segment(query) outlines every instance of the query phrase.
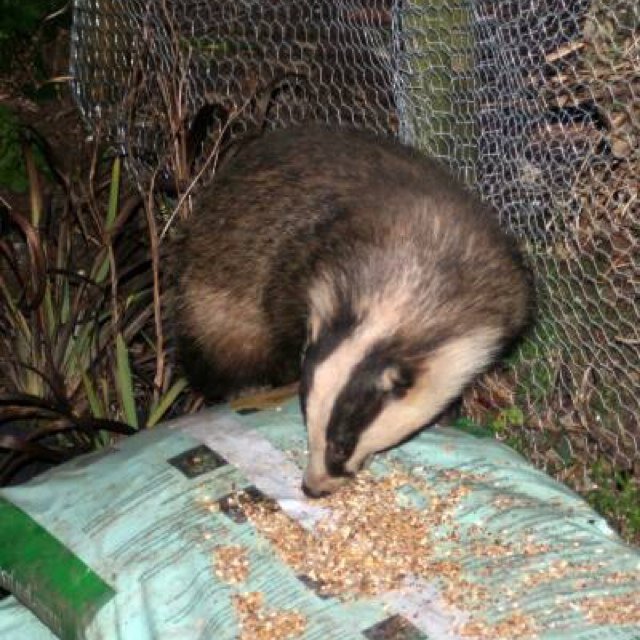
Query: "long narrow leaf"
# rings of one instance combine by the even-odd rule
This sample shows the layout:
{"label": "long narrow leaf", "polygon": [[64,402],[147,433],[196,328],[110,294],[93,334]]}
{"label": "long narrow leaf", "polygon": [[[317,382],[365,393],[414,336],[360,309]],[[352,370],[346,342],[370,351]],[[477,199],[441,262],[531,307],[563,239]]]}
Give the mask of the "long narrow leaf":
{"label": "long narrow leaf", "polygon": [[20,332],[22,338],[26,343],[30,343],[32,339],[32,331],[29,323],[23,312],[19,309],[11,293],[2,278],[0,276],[0,298],[11,320],[11,325]]}
{"label": "long narrow leaf", "polygon": [[64,455],[56,451],[28,441],[25,439],[10,435],[0,435],[0,449],[26,454],[32,458],[48,460],[56,462],[60,462],[64,459]]}
{"label": "long narrow leaf", "polygon": [[120,157],[116,157],[113,164],[110,186],[110,190],[107,214],[106,223],[106,230],[110,232],[117,217],[118,210],[120,186],[121,161]]}
{"label": "long narrow leaf", "polygon": [[[28,252],[30,264],[30,272],[29,274],[31,282],[29,287],[24,287],[23,295],[20,305],[28,309],[33,309],[37,308],[44,294],[44,290],[46,282],[46,261],[41,239],[38,229],[25,218],[9,209],[8,214],[12,223],[16,225],[20,230],[25,240],[25,246]],[[11,270],[17,275],[16,269],[12,265]],[[19,279],[25,280],[19,276]],[[33,291],[27,291],[29,288]]]}
{"label": "long narrow leaf", "polygon": [[31,223],[36,229],[40,224],[43,208],[42,189],[41,191],[40,181],[31,145],[27,141],[23,145],[23,152],[29,183],[29,189],[31,216]]}
{"label": "long narrow leaf", "polygon": [[138,424],[137,415],[135,405],[135,398],[131,371],[128,352],[122,333],[118,333],[116,337],[117,379],[118,389],[122,408],[125,418],[129,424],[137,428]]}
{"label": "long narrow leaf", "polygon": [[160,400],[156,407],[152,411],[147,421],[147,427],[151,427],[159,422],[176,399],[187,386],[187,380],[184,378],[179,378],[170,388],[164,396]]}
{"label": "long narrow leaf", "polygon": [[45,291],[43,300],[44,314],[44,318],[46,325],[44,328],[47,336],[52,341],[58,333],[58,326],[51,293],[51,287],[47,285]]}
{"label": "long narrow leaf", "polygon": [[111,407],[110,393],[110,389],[109,382],[107,378],[101,378],[99,386],[100,386],[100,390],[102,399],[103,406],[107,407]]}
{"label": "long narrow leaf", "polygon": [[[112,171],[107,212],[105,223],[105,229],[108,234],[111,231],[117,217],[119,201],[120,187],[121,161],[119,157],[116,157],[112,166]],[[99,253],[92,272],[94,280],[99,284],[104,282],[109,270],[109,255],[107,249],[103,248]]]}
{"label": "long narrow leaf", "polygon": [[101,249],[98,255],[99,258],[94,265],[94,269],[92,272],[92,276],[98,284],[103,283],[108,273],[109,269],[109,262],[108,253],[105,249]]}
{"label": "long narrow leaf", "polygon": [[66,278],[62,280],[62,285],[60,291],[60,321],[61,325],[67,325],[70,319],[71,301],[69,282]]}
{"label": "long narrow leaf", "polygon": [[95,388],[89,376],[84,372],[82,372],[82,381],[92,414],[95,418],[105,418],[105,412],[101,404]]}

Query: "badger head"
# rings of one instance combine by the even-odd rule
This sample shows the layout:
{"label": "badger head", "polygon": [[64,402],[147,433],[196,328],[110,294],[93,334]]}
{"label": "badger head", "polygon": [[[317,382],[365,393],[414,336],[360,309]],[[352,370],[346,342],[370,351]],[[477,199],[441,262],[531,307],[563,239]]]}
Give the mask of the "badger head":
{"label": "badger head", "polygon": [[452,325],[421,323],[406,313],[407,306],[398,302],[397,295],[386,296],[377,303],[370,302],[359,309],[341,303],[324,292],[316,296],[316,304],[312,307],[308,345],[303,356],[300,398],[308,433],[308,462],[303,481],[303,490],[309,497],[318,497],[332,492],[359,471],[372,454],[396,445],[435,419],[462,391],[467,384],[492,361],[499,348],[501,331],[496,328],[481,326],[463,328]]}

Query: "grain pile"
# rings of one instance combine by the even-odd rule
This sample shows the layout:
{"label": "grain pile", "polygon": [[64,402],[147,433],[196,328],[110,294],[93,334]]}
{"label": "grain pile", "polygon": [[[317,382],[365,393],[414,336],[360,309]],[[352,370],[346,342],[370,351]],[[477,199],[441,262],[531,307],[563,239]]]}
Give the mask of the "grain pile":
{"label": "grain pile", "polygon": [[298,573],[314,584],[320,594],[344,597],[362,595],[372,595],[399,588],[408,575],[434,576],[443,573],[453,576],[459,574],[459,565],[454,562],[435,561],[432,555],[432,529],[448,520],[453,510],[467,490],[464,486],[453,490],[443,498],[432,495],[431,508],[426,512],[401,506],[396,499],[396,490],[402,487],[417,486],[416,480],[402,473],[397,472],[379,480],[365,473],[359,475],[347,488],[332,496],[316,502],[331,509],[331,515],[318,523],[312,534],[268,503],[248,501],[242,503],[242,509],[250,521],[274,544],[283,560]]}
{"label": "grain pile", "polygon": [[[532,589],[538,586],[551,583],[568,575],[573,576],[572,585],[574,589],[578,591],[593,587],[605,585],[609,586],[631,584],[638,578],[637,572],[631,571],[626,572],[616,571],[603,576],[601,571],[606,570],[606,563],[579,564],[571,563],[566,560],[556,560],[534,573],[526,573],[521,580],[524,588]],[[640,620],[640,605],[637,612]]]}
{"label": "grain pile", "polygon": [[247,549],[239,545],[217,546],[214,562],[214,570],[217,577],[224,582],[231,584],[237,584],[246,581],[249,573],[249,565]]}
{"label": "grain pile", "polygon": [[[565,578],[577,576],[573,583],[577,593],[588,587],[634,583],[638,575],[619,571],[603,576],[604,563],[578,565],[562,560],[545,563],[535,559],[562,552],[562,548],[540,543],[527,534],[517,541],[505,541],[478,525],[463,527],[455,522],[454,513],[462,504],[474,483],[483,482],[483,477],[454,470],[437,473],[433,484],[400,469],[384,477],[376,477],[366,471],[334,495],[314,502],[330,512],[309,531],[287,516],[274,501],[253,491],[235,493],[225,504],[234,513],[242,513],[273,546],[282,561],[292,568],[301,580],[321,596],[332,596],[345,600],[378,595],[406,587],[406,578],[413,577],[439,584],[441,597],[445,604],[470,615],[455,631],[462,638],[517,640],[535,638],[546,629],[536,619],[519,608],[519,600],[532,590]],[[637,597],[604,595],[600,597],[588,597],[576,600],[572,609],[581,611],[585,619],[594,624],[640,624],[640,604]],[[264,613],[255,597],[241,600],[244,628],[255,634],[269,622],[272,638],[289,637],[275,634],[273,625],[282,623],[281,629],[302,624],[302,617],[294,612]],[[539,568],[514,574],[498,590],[487,588],[484,578],[502,569],[509,558],[534,559]],[[465,576],[462,563],[482,561],[473,580]],[[559,599],[555,606],[561,618],[568,602]],[[234,552],[229,552],[233,562],[241,562]],[[589,575],[592,570],[600,571],[593,578]]]}
{"label": "grain pile", "polygon": [[[493,624],[484,621],[480,615],[491,596],[483,585],[463,578],[460,563],[462,550],[459,546],[461,535],[453,520],[454,511],[470,491],[469,482],[481,477],[450,470],[440,473],[443,481],[456,483],[441,494],[414,476],[397,470],[379,479],[365,472],[338,493],[316,502],[331,509],[331,515],[321,520],[312,533],[286,516],[273,502],[238,494],[237,505],[258,530],[273,544],[281,559],[321,595],[346,599],[380,594],[402,588],[409,576],[442,582],[443,598],[450,605],[478,612],[478,616],[458,631],[466,637],[489,638],[525,638],[534,636],[535,622],[524,614],[507,611],[502,619]],[[541,552],[540,548],[527,542],[521,547],[496,543],[478,530],[474,550],[481,557],[496,557],[518,553],[526,555]],[[428,507],[422,510],[397,498],[407,489],[426,499]],[[445,539],[435,538],[435,530],[444,527],[449,531]]]}
{"label": "grain pile", "polygon": [[[236,594],[231,599],[236,612],[240,632],[239,640],[282,640],[298,637],[304,632],[306,625],[306,618],[297,611],[267,609],[264,604],[264,594],[255,591]],[[250,566],[247,549],[239,545],[221,545],[216,548],[214,562],[214,572],[221,581],[231,585],[235,585],[245,582],[249,575]]]}
{"label": "grain pile", "polygon": [[533,621],[530,617],[518,612],[507,615],[503,620],[495,624],[490,624],[481,620],[472,620],[461,626],[458,630],[459,635],[464,638],[503,638],[507,639],[524,638],[536,638],[536,627]]}
{"label": "grain pile", "polygon": [[584,598],[580,604],[580,608],[587,619],[594,624],[609,625],[634,625],[640,627],[640,604],[637,593],[607,596],[596,598]]}
{"label": "grain pile", "polygon": [[238,617],[240,630],[239,640],[283,640],[298,637],[304,632],[306,625],[306,620],[300,613],[293,611],[277,611],[265,609],[263,594],[258,592],[250,592],[237,595],[233,597],[233,603]]}

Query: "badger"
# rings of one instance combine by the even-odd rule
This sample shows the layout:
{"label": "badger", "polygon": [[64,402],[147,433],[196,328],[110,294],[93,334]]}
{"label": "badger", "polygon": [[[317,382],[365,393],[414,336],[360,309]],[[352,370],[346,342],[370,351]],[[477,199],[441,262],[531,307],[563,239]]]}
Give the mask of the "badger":
{"label": "badger", "polygon": [[374,453],[393,447],[430,423],[456,400],[475,377],[492,365],[523,332],[531,317],[532,296],[531,277],[513,240],[500,229],[496,214],[436,162],[392,139],[346,128],[309,125],[269,132],[245,144],[219,171],[201,194],[177,250],[176,315],[180,358],[192,385],[215,402],[242,388],[286,384],[298,379],[301,408],[308,432],[308,459],[302,487],[308,496],[327,495],[357,473]]}

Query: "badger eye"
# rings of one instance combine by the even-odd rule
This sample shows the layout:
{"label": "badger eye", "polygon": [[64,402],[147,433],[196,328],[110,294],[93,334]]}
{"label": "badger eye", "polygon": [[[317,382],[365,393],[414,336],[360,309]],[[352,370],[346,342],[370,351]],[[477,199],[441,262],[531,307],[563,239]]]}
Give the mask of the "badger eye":
{"label": "badger eye", "polygon": [[402,397],[408,392],[411,387],[413,383],[412,379],[408,377],[395,381],[393,385],[391,390],[391,394],[395,397]]}
{"label": "badger eye", "polygon": [[390,366],[385,369],[381,376],[379,385],[385,394],[391,397],[399,398],[404,396],[413,385],[413,376],[410,370],[402,366]]}

